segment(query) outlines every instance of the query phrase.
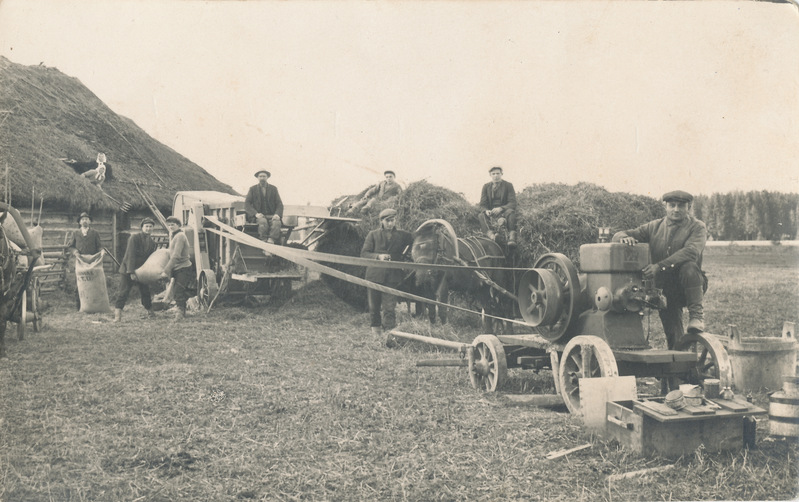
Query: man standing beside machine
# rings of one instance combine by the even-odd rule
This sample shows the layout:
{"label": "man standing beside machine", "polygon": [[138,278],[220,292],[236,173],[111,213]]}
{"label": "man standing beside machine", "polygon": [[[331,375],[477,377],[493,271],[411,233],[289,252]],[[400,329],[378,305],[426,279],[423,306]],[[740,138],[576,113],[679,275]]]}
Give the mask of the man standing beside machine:
{"label": "man standing beside machine", "polygon": [[150,255],[155,251],[157,247],[151,236],[155,223],[151,218],[147,217],[141,221],[141,232],[130,236],[127,245],[124,257],[119,267],[120,279],[120,286],[115,305],[114,322],[121,322],[122,313],[133,285],[138,285],[142,305],[146,312],[147,317],[155,317],[152,308],[152,300],[149,287],[146,283],[139,281],[135,273],[136,269],[142,266]]}
{"label": "man standing beside machine", "polygon": [[[379,213],[380,228],[373,230],[368,233],[361,251],[361,257],[385,261],[401,261],[404,254],[409,250],[413,243],[413,234],[395,228],[397,211],[388,207]],[[396,314],[395,310],[397,302],[396,296],[378,291],[374,289],[367,289],[370,318],[370,325],[373,333],[380,335],[383,329],[388,330],[393,329],[396,324]],[[403,277],[403,270],[377,267],[367,267],[365,279],[372,282],[394,288],[398,286]]]}
{"label": "man standing beside machine", "polygon": [[696,333],[704,331],[703,297],[708,285],[707,277],[701,269],[702,257],[707,237],[706,224],[691,215],[693,196],[686,192],[679,190],[665,193],[662,198],[665,206],[666,214],[664,218],[651,221],[634,229],[618,232],[613,236],[612,241],[630,245],[640,242],[649,243],[650,264],[642,270],[645,280],[654,280],[655,286],[662,289],[667,301],[667,308],[659,311],[669,349],[676,348],[683,334],[682,309],[687,306],[689,317],[687,331]]}

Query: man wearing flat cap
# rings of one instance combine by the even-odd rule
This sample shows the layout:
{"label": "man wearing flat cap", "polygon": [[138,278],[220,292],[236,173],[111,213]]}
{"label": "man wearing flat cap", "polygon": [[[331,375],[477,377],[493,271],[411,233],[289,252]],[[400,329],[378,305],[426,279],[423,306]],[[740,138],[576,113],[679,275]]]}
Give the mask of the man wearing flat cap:
{"label": "man wearing flat cap", "polygon": [[[413,238],[411,233],[396,229],[396,219],[397,211],[391,208],[387,208],[379,213],[380,228],[370,231],[367,235],[361,251],[361,257],[384,261],[402,261],[404,256],[413,244]],[[389,330],[394,328],[396,324],[396,317],[395,310],[397,302],[396,296],[368,288],[367,292],[370,315],[370,324],[373,334],[382,335],[382,329]],[[403,271],[399,269],[393,269],[373,267],[367,267],[365,280],[393,288],[397,287],[403,278]]]}
{"label": "man wearing flat cap", "polygon": [[496,234],[491,227],[491,220],[501,218],[505,220],[509,234],[507,245],[516,246],[516,216],[517,202],[514,188],[511,183],[502,179],[503,169],[497,165],[489,170],[491,181],[483,186],[479,205],[480,209],[478,216],[482,232],[491,240],[496,239]]}
{"label": "man wearing flat cap", "polygon": [[[90,256],[97,254],[101,251],[102,246],[99,232],[91,228],[92,218],[87,212],[82,212],[78,219],[79,229],[73,235],[67,246],[66,252],[77,258],[77,254],[86,255],[86,261],[88,261]],[[76,301],[77,309],[80,310],[80,299],[76,283]]]}
{"label": "man wearing flat cap", "polygon": [[128,240],[125,253],[119,268],[120,278],[120,289],[115,303],[114,322],[121,322],[122,312],[134,285],[138,287],[141,303],[146,312],[146,317],[151,318],[155,316],[152,310],[152,300],[149,287],[146,283],[140,282],[134,272],[144,264],[157,247],[151,236],[155,223],[151,218],[145,216],[140,225],[141,232],[131,235]]}
{"label": "man wearing flat cap", "polygon": [[264,170],[259,170],[255,175],[259,182],[250,188],[245,199],[245,209],[248,221],[257,223],[259,238],[267,242],[280,244],[281,232],[281,223],[283,212],[283,204],[276,187],[267,183],[271,172]]}
{"label": "man wearing flat cap", "polygon": [[683,334],[682,309],[687,306],[689,317],[687,330],[694,333],[704,331],[703,296],[707,288],[707,278],[701,269],[702,257],[707,237],[706,224],[691,215],[693,196],[685,191],[678,190],[664,194],[662,198],[665,206],[666,217],[649,222],[634,229],[618,232],[613,236],[612,241],[630,245],[640,242],[649,243],[650,263],[643,270],[644,279],[654,279],[656,287],[662,288],[667,300],[667,308],[659,312],[670,350],[678,345]]}
{"label": "man wearing flat cap", "polygon": [[386,170],[384,173],[384,180],[370,188],[362,197],[359,201],[352,205],[346,214],[351,216],[357,214],[359,211],[367,213],[372,209],[377,201],[388,201],[391,197],[395,197],[400,195],[402,191],[402,187],[396,181],[396,176],[394,170]]}

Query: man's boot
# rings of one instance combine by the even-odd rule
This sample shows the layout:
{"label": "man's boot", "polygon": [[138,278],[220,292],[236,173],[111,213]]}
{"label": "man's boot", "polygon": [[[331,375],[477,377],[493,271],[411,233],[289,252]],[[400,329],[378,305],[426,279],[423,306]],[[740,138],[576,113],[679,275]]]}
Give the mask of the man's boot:
{"label": "man's boot", "polygon": [[155,315],[152,309],[146,309],[145,312],[145,318],[150,319],[155,318]]}
{"label": "man's boot", "polygon": [[703,292],[702,287],[694,287],[686,289],[685,294],[689,318],[687,326],[687,332],[692,333],[704,332]]}
{"label": "man's boot", "polygon": [[122,309],[118,308],[115,308],[114,313],[114,317],[113,322],[120,322],[122,318]]}
{"label": "man's boot", "polygon": [[508,246],[515,246],[516,244],[516,231],[510,231],[509,234],[508,240],[507,242]]}

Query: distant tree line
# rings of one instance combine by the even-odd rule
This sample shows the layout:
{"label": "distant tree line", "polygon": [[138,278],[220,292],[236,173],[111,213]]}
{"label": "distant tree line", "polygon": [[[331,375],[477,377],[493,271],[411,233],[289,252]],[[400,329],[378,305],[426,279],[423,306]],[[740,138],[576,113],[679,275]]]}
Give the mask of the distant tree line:
{"label": "distant tree line", "polygon": [[762,191],[753,191],[745,192],[737,191],[728,193],[715,193],[709,196],[701,194],[695,198],[693,206],[695,216],[707,224],[709,235],[716,240],[791,240],[796,239],[799,226],[799,194]]}

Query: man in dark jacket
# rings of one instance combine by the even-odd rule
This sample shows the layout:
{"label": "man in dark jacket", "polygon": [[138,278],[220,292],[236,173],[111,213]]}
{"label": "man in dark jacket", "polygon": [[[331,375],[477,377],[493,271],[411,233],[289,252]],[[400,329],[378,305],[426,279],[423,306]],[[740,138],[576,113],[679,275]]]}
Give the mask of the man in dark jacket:
{"label": "man in dark jacket", "polygon": [[513,185],[506,181],[502,180],[503,172],[502,168],[497,166],[489,170],[492,181],[484,185],[482,189],[480,203],[480,212],[478,216],[482,231],[492,240],[496,238],[496,234],[491,228],[491,218],[504,218],[509,232],[507,245],[516,246],[516,214],[517,204],[515,192]]}
{"label": "man in dark jacket", "polygon": [[[87,258],[98,253],[102,250],[101,238],[99,232],[90,227],[94,219],[86,212],[82,212],[79,217],[78,221],[79,227],[78,231],[74,233],[65,250],[78,259],[76,255],[85,255]],[[76,283],[75,288],[75,293],[77,309],[80,310],[80,298]]]}
{"label": "man in dark jacket", "polygon": [[151,218],[144,218],[140,224],[141,232],[130,236],[127,245],[125,254],[119,268],[120,278],[120,289],[115,303],[114,322],[120,322],[122,317],[122,311],[128,299],[130,292],[134,285],[138,287],[141,299],[141,303],[145,310],[147,317],[154,317],[149,286],[139,281],[134,271],[144,264],[147,259],[156,249],[156,245],[150,236],[155,224]]}
{"label": "man in dark jacket", "polygon": [[[380,212],[379,216],[381,228],[368,233],[361,251],[361,257],[385,261],[402,261],[403,257],[413,244],[413,234],[395,228],[397,211],[388,207]],[[395,309],[397,301],[396,295],[385,294],[373,289],[368,289],[368,301],[370,313],[370,324],[372,332],[378,335],[382,334],[381,327],[387,330],[395,328],[396,323]],[[403,277],[403,271],[399,269],[392,269],[373,267],[367,267],[365,279],[372,282],[394,288],[398,286]]]}
{"label": "man in dark jacket", "polygon": [[267,182],[271,175],[269,171],[261,170],[254,174],[260,182],[250,188],[245,199],[245,209],[249,221],[258,223],[259,238],[267,242],[280,244],[281,230],[281,223],[283,212],[283,204],[277,188]]}
{"label": "man in dark jacket", "polygon": [[644,279],[654,280],[656,287],[663,289],[663,293],[667,300],[667,309],[659,311],[660,316],[667,339],[668,348],[672,349],[678,345],[683,334],[682,309],[686,306],[689,314],[688,332],[704,332],[703,295],[707,288],[707,278],[701,269],[702,255],[707,237],[706,224],[690,215],[693,196],[686,192],[678,190],[663,195],[666,214],[664,218],[651,221],[634,229],[618,232],[613,236],[612,241],[630,245],[640,242],[649,243],[650,263],[643,271]]}

